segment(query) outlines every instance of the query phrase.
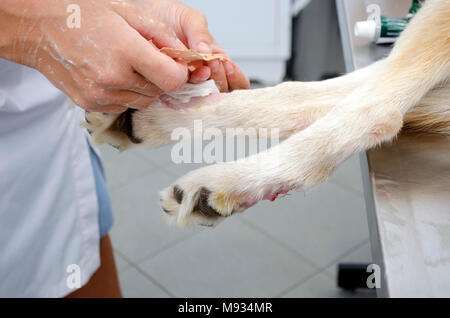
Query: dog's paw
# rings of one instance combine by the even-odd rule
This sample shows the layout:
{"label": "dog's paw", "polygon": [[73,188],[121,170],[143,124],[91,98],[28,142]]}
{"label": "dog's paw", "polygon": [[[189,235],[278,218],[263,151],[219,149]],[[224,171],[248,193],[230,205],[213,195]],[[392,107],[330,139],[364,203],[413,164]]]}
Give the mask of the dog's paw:
{"label": "dog's paw", "polygon": [[[214,226],[225,218],[245,210],[257,202],[258,198],[250,199],[248,193],[242,192],[239,188],[239,179],[235,178],[229,165],[224,164],[215,165],[196,170],[179,179],[174,185],[167,188],[160,192],[160,203],[163,215],[169,222],[173,222],[182,227],[189,227],[197,225],[208,226]],[[227,176],[226,171],[232,172]]]}
{"label": "dog's paw", "polygon": [[120,150],[124,150],[131,147],[132,145],[141,143],[142,141],[134,136],[133,131],[133,118],[134,110],[130,109],[121,114],[117,114],[93,112],[86,111],[85,116],[85,121],[80,124],[86,128],[91,135],[94,144],[99,145],[107,143]]}
{"label": "dog's paw", "polygon": [[108,129],[114,122],[119,116],[118,114],[103,113],[86,111],[85,114],[85,121],[80,124],[86,128],[91,135],[98,135]]}
{"label": "dog's paw", "polygon": [[275,184],[257,169],[256,165],[249,165],[238,162],[231,162],[227,163],[221,163],[193,171],[176,181],[174,185],[167,188],[160,192],[160,202],[163,217],[170,222],[182,227],[189,227],[197,225],[208,226],[214,226],[227,217],[242,212],[251,207],[261,200],[267,200],[274,201],[279,195],[283,195],[296,188],[296,186]]}

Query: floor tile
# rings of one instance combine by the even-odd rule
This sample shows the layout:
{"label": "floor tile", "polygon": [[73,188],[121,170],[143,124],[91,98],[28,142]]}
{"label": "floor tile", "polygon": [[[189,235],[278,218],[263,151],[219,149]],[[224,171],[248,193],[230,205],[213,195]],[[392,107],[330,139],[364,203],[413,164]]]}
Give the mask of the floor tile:
{"label": "floor tile", "polygon": [[[187,173],[193,170],[198,169],[205,166],[214,164],[215,163],[184,163],[178,164],[171,160],[164,165],[164,169],[170,173],[179,176],[185,175]],[[234,145],[236,149],[234,149],[234,157],[230,159],[227,159],[227,155],[226,142],[224,142],[223,154],[224,158],[219,158],[224,161],[229,161],[231,160],[243,158],[251,154],[248,142],[245,138],[234,138],[235,143]],[[237,152],[237,145],[239,144],[238,139],[245,144],[244,150],[241,154]],[[206,146],[211,142],[209,141],[203,141],[203,151]],[[167,156],[171,157],[169,150]],[[257,139],[255,142],[258,143]],[[192,161],[193,162],[193,158],[191,157]],[[230,156],[233,154],[231,152]]]}
{"label": "floor tile", "polygon": [[121,153],[120,151],[113,147],[107,144],[104,144],[95,148],[100,152],[102,160],[110,161],[114,159],[117,155]]}
{"label": "floor tile", "polygon": [[335,260],[368,237],[368,230],[363,197],[331,183],[325,183],[320,186],[304,193],[295,192],[286,198],[282,198],[274,202],[264,201],[259,203],[241,216],[277,240],[282,242],[308,259],[321,268],[327,267]]}
{"label": "floor tile", "polygon": [[344,162],[338,167],[330,178],[330,181],[348,188],[348,189],[356,191],[358,193],[363,193],[363,189],[361,172],[359,154],[358,154],[351,157]]}
{"label": "floor tile", "polygon": [[154,283],[145,276],[138,271],[133,267],[132,267],[127,270],[119,273],[119,279],[122,291],[123,296],[129,298],[145,298],[143,297],[154,298],[168,297],[170,296],[166,293]]}
{"label": "floor tile", "polygon": [[116,264],[117,270],[119,272],[121,272],[127,269],[131,266],[129,262],[117,252],[115,250],[114,252],[114,256]]}
{"label": "floor tile", "polygon": [[[126,152],[131,152],[143,158],[152,162],[153,164],[161,166],[167,165],[174,164],[171,153],[174,146],[173,144],[162,147],[153,149],[136,148]],[[234,149],[234,159],[242,158],[256,152],[250,152],[249,145],[248,146],[249,140],[244,138],[239,138],[240,141],[237,140],[239,139],[234,139],[235,143],[235,147],[241,142],[245,142],[245,153],[238,156],[237,149]],[[203,146],[202,150],[204,151],[207,145],[211,143],[211,141],[205,140],[203,142]],[[223,154],[226,156],[226,146],[227,142],[224,142]],[[259,145],[258,139],[251,141]],[[189,165],[191,163],[184,163],[178,166]],[[226,158],[220,158],[223,160],[227,159]],[[193,163],[194,158],[191,158]]]}
{"label": "floor tile", "polygon": [[103,146],[100,150],[102,155],[103,163],[105,170],[106,178],[109,189],[114,189],[146,173],[156,169],[155,165],[148,161],[130,152],[118,152],[111,147],[107,146]]}
{"label": "floor tile", "polygon": [[143,149],[139,148],[133,149],[133,152],[137,155],[145,159],[150,161],[154,164],[158,166],[163,166],[167,164],[172,163],[171,154],[172,145],[162,147],[153,149]]}
{"label": "floor tile", "polygon": [[165,251],[156,257],[139,264],[142,269],[162,284],[177,297],[268,297],[276,295],[290,286],[314,273],[317,270],[306,263],[294,253],[278,245],[259,232],[246,225],[237,218],[231,218],[213,229],[207,229],[185,241]]}
{"label": "floor tile", "polygon": [[349,298],[347,297],[356,298],[369,298],[376,297],[376,293],[372,291],[366,290],[358,290],[354,292],[345,291],[337,287],[336,281],[329,277],[321,273],[320,273],[306,281],[287,293],[282,297],[289,298]]}
{"label": "floor tile", "polygon": [[337,277],[338,264],[343,263],[365,263],[369,264],[372,262],[372,258],[370,244],[367,240],[366,242],[362,244],[354,250],[348,254],[344,256],[335,263],[330,266],[326,269],[325,273],[334,279],[338,278]]}
{"label": "floor tile", "polygon": [[166,224],[162,219],[159,204],[158,192],[173,181],[171,176],[161,171],[157,172],[153,172],[134,180],[125,186],[113,190],[111,194],[115,221],[111,234],[114,247],[130,260],[136,262],[196,232],[180,229]]}
{"label": "floor tile", "polygon": [[191,171],[201,168],[205,166],[204,164],[177,164],[171,163],[161,168],[166,172],[174,177],[172,181],[174,182],[177,179],[182,176],[183,176]]}

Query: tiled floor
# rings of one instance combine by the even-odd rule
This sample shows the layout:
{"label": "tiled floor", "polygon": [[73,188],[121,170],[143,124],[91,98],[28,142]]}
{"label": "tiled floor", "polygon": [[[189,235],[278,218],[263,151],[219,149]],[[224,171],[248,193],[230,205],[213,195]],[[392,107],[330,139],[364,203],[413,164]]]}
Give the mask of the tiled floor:
{"label": "tiled floor", "polygon": [[199,165],[176,165],[171,163],[169,147],[153,150],[126,151],[120,154],[108,145],[101,148],[112,198],[115,217],[115,225],[111,233],[118,265],[121,285],[125,296],[131,297],[365,297],[375,295],[367,292],[350,293],[339,290],[336,286],[336,265],[342,261],[370,262],[370,252],[358,157],[351,158],[340,167],[328,182],[311,191],[295,193],[275,202],[264,201],[241,215],[234,216],[213,229],[181,230],[167,225],[162,221],[158,204],[158,191],[174,182],[177,178]]}

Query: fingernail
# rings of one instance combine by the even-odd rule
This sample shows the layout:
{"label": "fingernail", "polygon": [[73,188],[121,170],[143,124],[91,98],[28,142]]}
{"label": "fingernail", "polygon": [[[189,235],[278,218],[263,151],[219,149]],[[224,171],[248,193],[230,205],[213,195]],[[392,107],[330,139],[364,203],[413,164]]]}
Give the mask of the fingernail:
{"label": "fingernail", "polygon": [[212,60],[209,65],[212,73],[216,73],[219,72],[220,62],[217,60]]}
{"label": "fingernail", "polygon": [[211,53],[211,49],[209,45],[208,44],[204,42],[200,42],[197,46],[197,48],[198,52],[203,53]]}
{"label": "fingernail", "polygon": [[224,64],[225,71],[227,75],[230,75],[234,73],[234,68],[233,64],[227,61],[225,61]]}

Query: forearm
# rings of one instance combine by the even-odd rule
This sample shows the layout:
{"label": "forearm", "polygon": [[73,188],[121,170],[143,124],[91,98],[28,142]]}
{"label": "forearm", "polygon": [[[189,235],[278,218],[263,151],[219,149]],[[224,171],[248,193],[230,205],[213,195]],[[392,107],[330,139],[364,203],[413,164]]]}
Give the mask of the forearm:
{"label": "forearm", "polygon": [[[0,3],[0,58],[7,59],[16,62],[29,65],[30,61],[26,57],[26,52],[31,50],[34,40],[37,38],[40,31],[38,20],[45,10],[48,17],[49,13],[47,9],[56,7],[58,3],[53,0],[42,0],[38,1],[28,0],[2,0]],[[61,5],[61,10],[65,11]]]}
{"label": "forearm", "polygon": [[12,49],[14,41],[14,38],[17,33],[18,23],[14,20],[12,11],[20,10],[21,1],[14,2],[9,0],[0,2],[0,58],[11,59],[12,55]]}

